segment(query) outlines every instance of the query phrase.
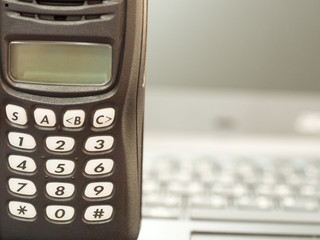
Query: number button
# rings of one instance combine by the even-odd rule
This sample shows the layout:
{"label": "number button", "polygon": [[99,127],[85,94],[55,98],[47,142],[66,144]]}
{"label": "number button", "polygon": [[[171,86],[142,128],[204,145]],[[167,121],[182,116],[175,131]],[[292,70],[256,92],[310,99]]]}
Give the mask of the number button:
{"label": "number button", "polygon": [[35,148],[36,147],[36,143],[34,138],[31,135],[22,133],[15,132],[11,132],[8,134],[8,138],[10,145],[11,145],[18,148],[23,149],[31,150]]}
{"label": "number button", "polygon": [[72,128],[77,128],[81,127],[84,123],[85,119],[85,112],[82,110],[68,110],[64,115],[63,119],[63,123],[65,127]]}
{"label": "number button", "polygon": [[75,164],[74,162],[70,160],[53,159],[46,161],[46,169],[50,174],[55,175],[64,176],[69,175],[73,172],[75,168]]}
{"label": "number button", "polygon": [[115,109],[111,108],[104,108],[102,109],[97,109],[99,110],[95,111],[93,121],[93,126],[96,128],[100,128],[109,126],[113,123],[115,116]]}
{"label": "number button", "polygon": [[75,141],[73,138],[69,137],[58,136],[55,136],[51,137],[47,137],[46,140],[46,145],[49,150],[56,152],[66,152],[70,151],[74,148],[75,142]]}
{"label": "number button", "polygon": [[10,178],[8,182],[9,188],[11,192],[17,194],[25,196],[31,196],[35,195],[37,191],[36,188],[36,187],[32,181],[24,179],[16,178]]}
{"label": "number button", "polygon": [[75,187],[73,184],[60,182],[51,182],[46,184],[46,191],[48,195],[49,196],[55,198],[67,198],[71,197],[74,193],[75,191]]}
{"label": "number button", "polygon": [[85,197],[92,199],[103,198],[107,197],[111,195],[113,191],[113,184],[109,182],[97,182],[93,183],[89,183],[86,187],[84,193]]}
{"label": "number button", "polygon": [[85,173],[88,175],[102,175],[110,173],[112,171],[114,164],[113,160],[109,159],[92,159],[87,162],[85,168]]}
{"label": "number button", "polygon": [[66,222],[71,221],[75,214],[75,210],[73,207],[60,205],[50,205],[46,207],[46,215],[49,220],[61,222]]}
{"label": "number button", "polygon": [[88,138],[85,144],[85,150],[86,150],[90,152],[97,152],[104,151],[108,150],[112,148],[114,142],[114,138],[111,136],[96,136]]}
{"label": "number button", "polygon": [[8,205],[9,212],[12,216],[17,217],[23,219],[28,219],[26,220],[34,219],[37,215],[37,213],[35,207],[31,204],[25,202],[15,201],[10,201]]}
{"label": "number button", "polygon": [[110,219],[113,213],[113,207],[109,205],[98,205],[96,206],[91,206],[87,208],[84,215],[84,219],[89,222],[91,223],[98,222],[106,221]]}
{"label": "number button", "polygon": [[54,112],[52,110],[43,108],[37,108],[34,112],[34,117],[37,125],[45,127],[52,127],[56,125],[56,116]]}
{"label": "number button", "polygon": [[6,114],[9,121],[16,124],[21,125],[25,125],[27,122],[27,114],[25,109],[19,106],[11,104],[8,104],[6,107]]}
{"label": "number button", "polygon": [[37,167],[35,162],[32,158],[24,156],[16,155],[10,155],[8,158],[9,167],[14,170],[24,173],[33,173],[35,172]]}

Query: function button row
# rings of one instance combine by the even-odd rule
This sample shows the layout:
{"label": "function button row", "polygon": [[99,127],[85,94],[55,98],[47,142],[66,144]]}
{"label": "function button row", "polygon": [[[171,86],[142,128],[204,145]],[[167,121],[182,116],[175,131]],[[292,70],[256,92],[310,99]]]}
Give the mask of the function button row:
{"label": "function button row", "polygon": [[[114,122],[115,114],[115,109],[111,108],[102,108],[95,111],[93,116],[92,125],[96,128],[101,128],[110,126]],[[86,119],[86,115],[84,111],[80,109],[72,109],[65,112],[63,116],[63,126],[69,128],[78,128],[82,127]],[[53,110],[44,108],[36,108],[34,112],[34,118],[37,125],[43,127],[54,127],[57,122],[56,115]],[[26,110],[22,107],[17,105],[9,104],[6,107],[6,111],[7,119],[11,122],[20,125],[26,125],[28,121],[27,114]]]}
{"label": "function button row", "polygon": [[[88,160],[84,168],[84,173],[89,176],[99,176],[104,175],[110,173],[113,169],[114,163],[112,159],[92,159]],[[60,159],[50,159],[46,161],[46,170],[49,174],[57,176],[68,176],[75,171],[75,164],[72,160]],[[8,164],[11,169],[17,171],[21,173],[33,173],[36,171],[37,167],[35,162],[32,158],[24,156],[18,155],[9,155],[8,160]]]}
{"label": "function button row", "polygon": [[[87,184],[84,190],[84,197],[90,200],[105,198],[109,197],[112,195],[114,188],[113,184],[110,182],[93,182],[88,184]],[[46,184],[45,190],[48,197],[59,199],[67,199],[72,197],[75,193],[75,185],[70,183],[60,182],[50,182]],[[37,191],[35,184],[29,180],[18,178],[10,178],[8,181],[8,188],[11,193],[19,195],[23,197],[33,197],[36,195]]]}
{"label": "function button row", "polygon": [[[45,142],[47,147],[50,151],[57,152],[69,152],[74,148],[75,144],[75,140],[71,137],[59,136],[51,136],[46,138]],[[111,149],[114,143],[114,138],[111,136],[95,136],[87,138],[84,147],[86,151],[91,152],[99,152],[109,150]],[[33,150],[36,146],[36,141],[32,135],[18,132],[10,132],[8,135],[8,139],[11,146],[26,150]]]}
{"label": "function button row", "polygon": [[[46,207],[45,212],[47,219],[50,221],[59,222],[57,223],[69,222],[73,220],[75,216],[75,210],[72,206],[58,205],[50,205]],[[98,223],[110,220],[113,214],[113,207],[109,205],[97,205],[95,206],[90,206],[85,210],[84,215],[84,221],[91,223]],[[32,204],[24,202],[18,201],[10,201],[8,204],[9,213],[13,216],[21,220],[31,220],[37,218],[37,212],[35,208]]]}

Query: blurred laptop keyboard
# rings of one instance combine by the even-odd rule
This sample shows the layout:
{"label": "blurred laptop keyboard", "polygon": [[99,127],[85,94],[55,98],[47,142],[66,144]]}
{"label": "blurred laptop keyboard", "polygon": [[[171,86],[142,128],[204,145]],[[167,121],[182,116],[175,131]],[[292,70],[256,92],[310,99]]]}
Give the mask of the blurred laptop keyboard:
{"label": "blurred laptop keyboard", "polygon": [[320,197],[320,179],[319,162],[314,159],[293,158],[287,159],[260,157],[252,157],[246,158],[193,155],[184,157],[177,154],[158,155],[154,154],[145,154],[143,176],[143,218],[198,220],[211,221],[219,220],[234,221],[289,222],[320,223],[320,213],[319,209]]}

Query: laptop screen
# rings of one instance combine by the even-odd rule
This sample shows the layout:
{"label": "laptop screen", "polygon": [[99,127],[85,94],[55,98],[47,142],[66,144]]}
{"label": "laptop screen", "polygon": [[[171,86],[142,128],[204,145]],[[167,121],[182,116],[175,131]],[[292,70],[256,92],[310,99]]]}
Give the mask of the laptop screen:
{"label": "laptop screen", "polygon": [[263,1],[245,0],[241,1],[235,0],[226,1],[216,0],[202,0],[198,1],[188,0],[149,0],[149,18],[147,74],[149,85],[174,87],[224,89],[271,91],[308,92],[318,93],[320,89],[320,19],[319,11],[320,2],[312,0],[305,1],[297,0],[273,0]]}
{"label": "laptop screen", "polygon": [[276,135],[288,134],[319,135],[320,131],[320,14],[320,1],[314,0],[303,1],[299,0],[270,0],[266,1],[246,0],[241,1],[235,0],[224,1],[218,0],[149,0],[149,10],[147,64],[146,133],[150,129],[162,131],[199,132],[209,133],[215,136],[219,133],[261,134]]}

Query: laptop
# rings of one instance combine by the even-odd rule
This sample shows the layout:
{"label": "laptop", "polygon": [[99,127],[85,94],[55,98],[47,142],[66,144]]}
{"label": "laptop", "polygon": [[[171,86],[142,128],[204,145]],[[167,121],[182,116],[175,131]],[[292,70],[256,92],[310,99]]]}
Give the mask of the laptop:
{"label": "laptop", "polygon": [[242,240],[246,239],[269,240],[276,239],[297,240],[320,239],[320,44],[320,2],[316,0],[227,0],[149,0],[149,16],[144,160],[142,224],[139,240]]}

